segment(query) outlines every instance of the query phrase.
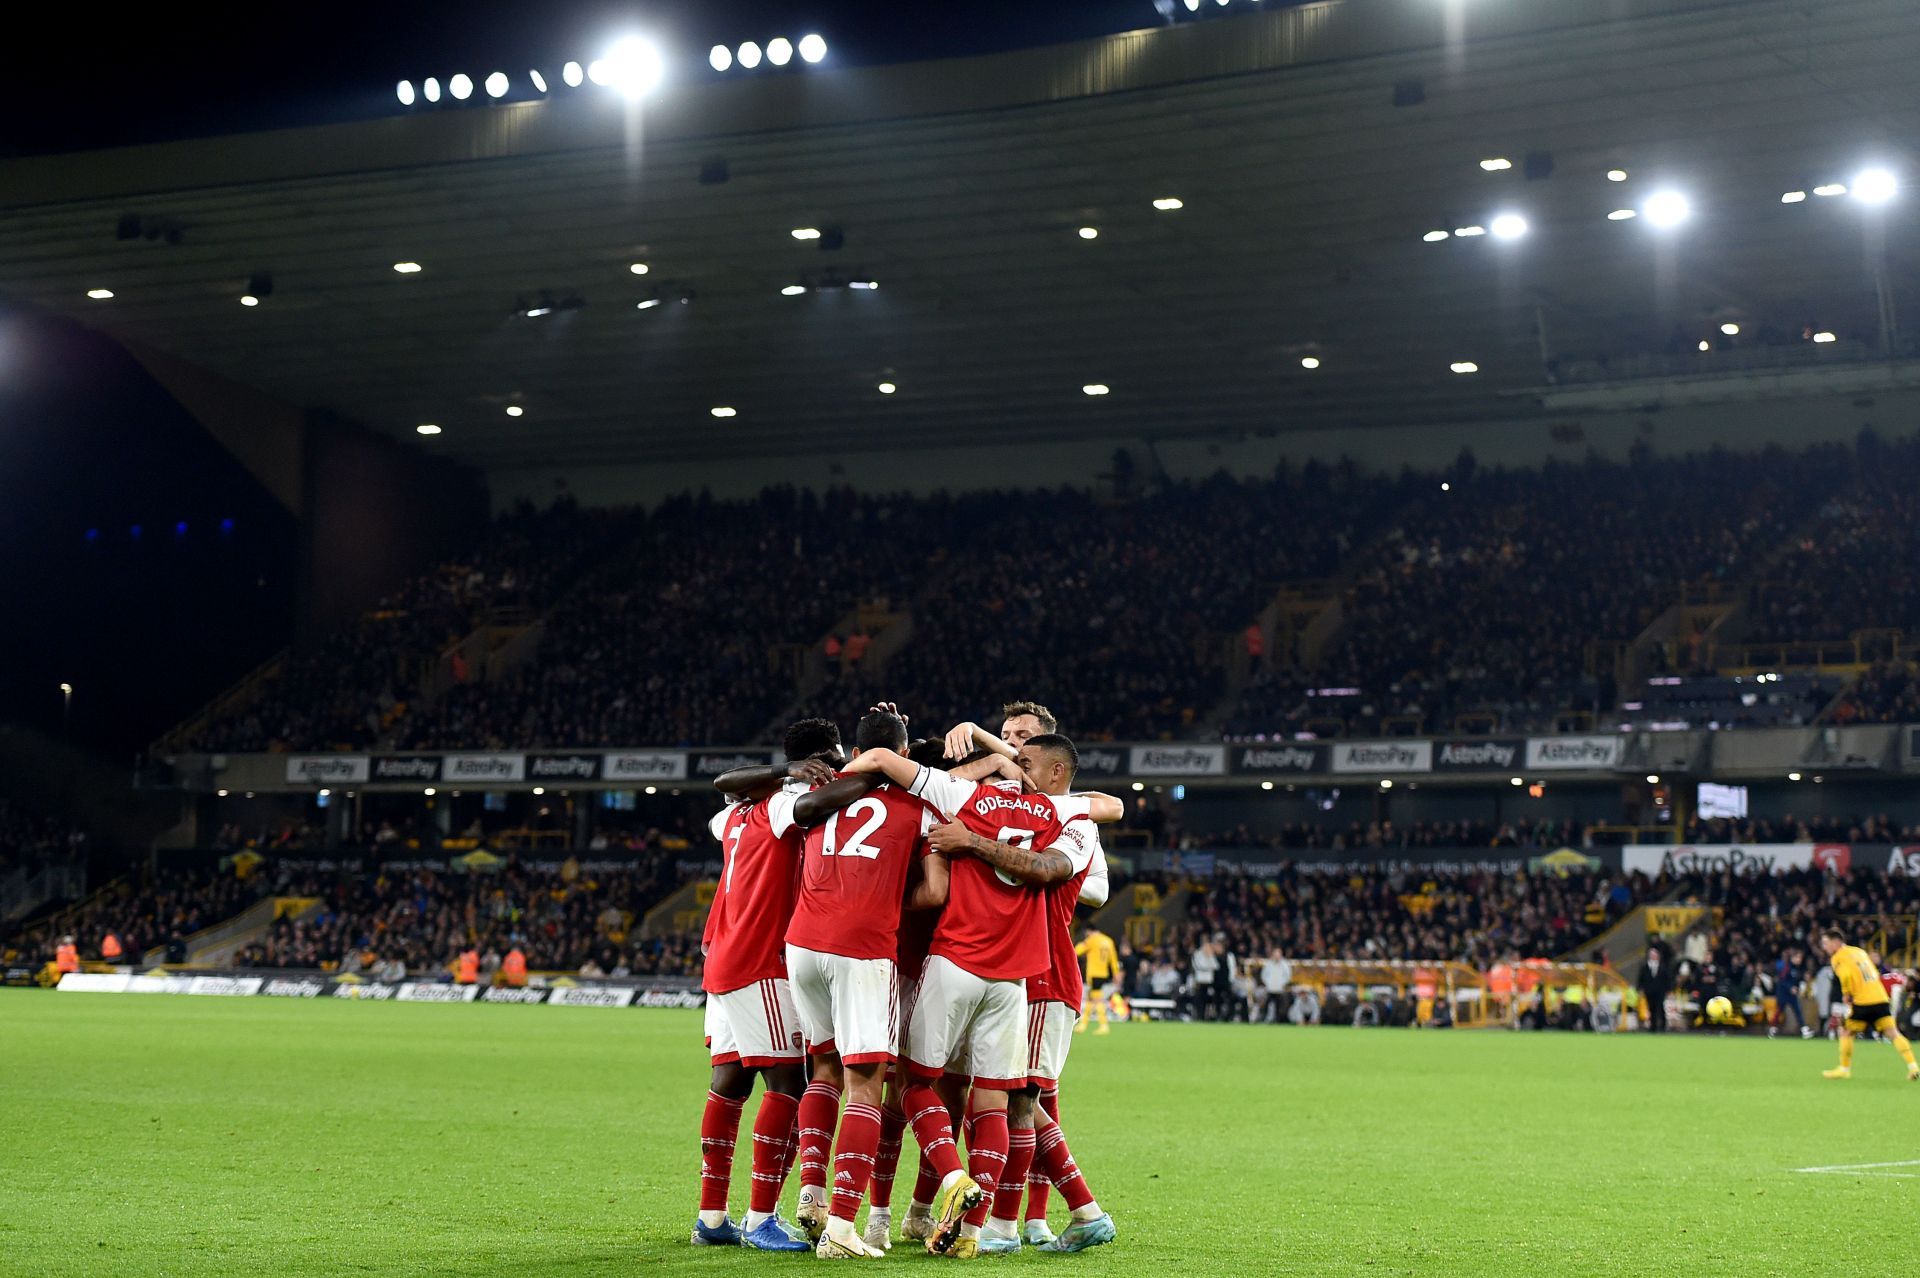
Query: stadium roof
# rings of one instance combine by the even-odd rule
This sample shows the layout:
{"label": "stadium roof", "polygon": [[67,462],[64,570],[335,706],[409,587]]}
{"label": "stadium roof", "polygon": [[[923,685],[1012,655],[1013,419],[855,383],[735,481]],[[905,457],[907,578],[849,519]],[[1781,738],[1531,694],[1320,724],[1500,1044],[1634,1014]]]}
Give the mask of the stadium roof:
{"label": "stadium roof", "polygon": [[[304,407],[324,408],[410,440],[421,422],[444,428],[425,448],[488,468],[950,443],[1256,432],[1537,414],[1543,349],[1577,356],[1659,348],[1675,330],[1804,317],[1836,330],[1872,331],[1877,313],[1862,248],[1867,211],[1850,199],[1780,200],[1881,162],[1920,186],[1908,139],[1920,135],[1920,7],[1902,0],[1458,4],[1457,0],[1340,1],[977,59],[666,86],[637,114],[608,93],[400,114],[388,120],[15,161],[0,166],[0,297],[67,316]],[[1687,193],[1695,216],[1670,232],[1606,217],[1668,187]],[[1918,245],[1910,206],[1883,214],[1896,273],[1911,272]],[[1425,232],[1490,225],[1502,211],[1525,216],[1531,235],[1423,240]],[[116,235],[124,216],[179,229],[179,243]],[[837,252],[791,236],[801,226],[844,232]],[[828,275],[878,289],[780,290]],[[260,306],[237,304],[258,273],[273,281]],[[1550,153],[1551,177],[1528,179],[1527,154]],[[527,318],[544,297],[582,307]],[[729,180],[702,183],[701,167],[722,158]]]}

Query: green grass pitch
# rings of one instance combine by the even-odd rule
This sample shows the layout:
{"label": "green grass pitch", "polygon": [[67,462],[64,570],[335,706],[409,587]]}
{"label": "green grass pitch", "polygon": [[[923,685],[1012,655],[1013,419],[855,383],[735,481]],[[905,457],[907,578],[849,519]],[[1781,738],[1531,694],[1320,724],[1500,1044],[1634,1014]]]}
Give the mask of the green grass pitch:
{"label": "green grass pitch", "polygon": [[[1066,1128],[1095,1193],[1119,1222],[1119,1242],[1076,1256],[986,1258],[975,1265],[1133,1274],[1442,1275],[1793,1275],[1878,1271],[1920,1185],[1920,1165],[1833,1174],[1796,1174],[1795,1168],[1920,1160],[1920,1097],[1885,1044],[1862,1044],[1850,1083],[1822,1081],[1832,1044],[1700,1036],[1650,1037],[1151,1024],[1078,1040],[1062,1099]],[[696,1202],[698,1117],[706,1074],[697,1012],[343,1003],[0,991],[0,1276],[163,1275],[722,1275],[814,1266],[813,1257],[692,1249],[686,1241]],[[900,1248],[878,1266],[935,1269],[955,1263]],[[736,1211],[748,1178],[736,1167]]]}

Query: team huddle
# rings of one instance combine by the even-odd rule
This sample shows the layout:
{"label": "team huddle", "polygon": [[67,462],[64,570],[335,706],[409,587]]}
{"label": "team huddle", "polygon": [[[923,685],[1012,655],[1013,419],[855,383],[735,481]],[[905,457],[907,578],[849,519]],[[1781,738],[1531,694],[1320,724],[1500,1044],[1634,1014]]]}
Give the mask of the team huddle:
{"label": "team huddle", "polygon": [[[1036,1247],[1069,1253],[1114,1240],[1116,1227],[1088,1190],[1058,1122],[1057,1087],[1082,1007],[1082,978],[1071,930],[1076,905],[1106,903],[1108,870],[1094,823],[1119,820],[1124,807],[1112,796],[1071,792],[1078,754],[1044,706],[1020,701],[1006,706],[998,736],[968,722],[941,738],[909,743],[906,716],[884,703],[860,719],[851,760],[830,720],[800,720],[786,731],[786,764],[735,770],[715,782],[730,802],[710,823],[725,858],[704,933],[707,1044],[713,1067],[701,1129],[701,1195],[692,1241],[848,1259],[881,1257],[893,1244],[892,1187],[906,1132],[918,1144],[920,1171],[900,1232],[934,1254],[959,1259]],[[757,1075],[765,1082],[753,1129],[748,1211],[738,1224],[727,1213],[741,1114]],[[791,1223],[777,1212],[784,1187],[797,1162],[801,1189]],[[1050,1193],[1057,1188],[1072,1218],[1057,1237],[1046,1224]],[[854,1224],[863,1199],[870,1202],[864,1230]]]}

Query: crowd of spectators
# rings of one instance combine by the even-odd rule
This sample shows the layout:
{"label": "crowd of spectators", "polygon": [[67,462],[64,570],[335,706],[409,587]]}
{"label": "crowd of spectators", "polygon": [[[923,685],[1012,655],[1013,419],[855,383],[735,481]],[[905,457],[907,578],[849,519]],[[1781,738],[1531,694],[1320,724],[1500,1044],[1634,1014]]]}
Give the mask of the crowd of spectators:
{"label": "crowd of spectators", "polygon": [[1588,847],[1594,841],[1588,824],[1570,820],[1521,819],[1499,822],[1476,820],[1394,822],[1390,820],[1341,823],[1288,822],[1275,827],[1256,829],[1243,822],[1232,827],[1180,834],[1176,846],[1182,849],[1274,849],[1286,851],[1338,851],[1361,848],[1402,849],[1471,849]]}
{"label": "crowd of spectators", "polygon": [[50,864],[85,860],[89,841],[85,832],[68,821],[29,810],[0,798],[0,880],[21,871],[31,874]]}
{"label": "crowd of spectators", "polygon": [[1686,844],[1777,844],[1813,842],[1894,843],[1920,838],[1920,825],[1904,824],[1885,814],[1841,816],[1799,816],[1788,814],[1775,818],[1689,820],[1684,831]]}
{"label": "crowd of spectators", "polygon": [[1920,723],[1920,674],[1910,662],[1876,662],[1838,699],[1828,716],[1829,721],[1843,725],[1854,723]]}

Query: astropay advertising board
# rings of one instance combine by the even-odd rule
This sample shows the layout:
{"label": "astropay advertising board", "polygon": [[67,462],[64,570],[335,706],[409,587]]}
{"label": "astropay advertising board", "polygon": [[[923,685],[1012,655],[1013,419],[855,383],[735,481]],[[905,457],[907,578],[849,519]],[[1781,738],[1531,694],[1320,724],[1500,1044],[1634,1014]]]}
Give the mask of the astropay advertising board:
{"label": "astropay advertising board", "polygon": [[1622,869],[1629,873],[1714,876],[1729,872],[1736,874],[1767,874],[1781,871],[1802,870],[1817,866],[1831,873],[1844,874],[1851,869],[1853,848],[1847,844],[1819,843],[1784,844],[1661,845],[1630,845],[1622,848]]}

